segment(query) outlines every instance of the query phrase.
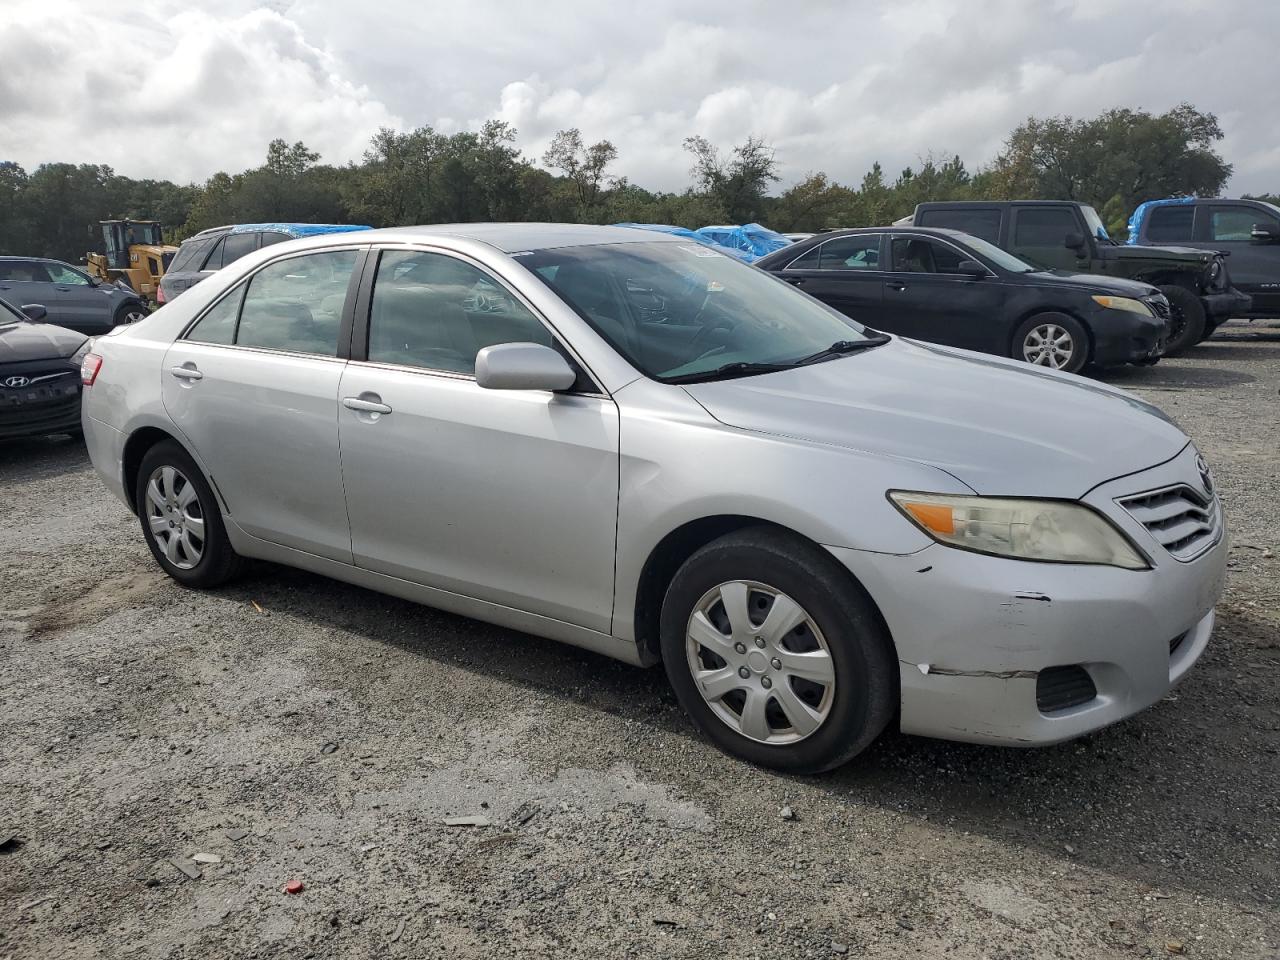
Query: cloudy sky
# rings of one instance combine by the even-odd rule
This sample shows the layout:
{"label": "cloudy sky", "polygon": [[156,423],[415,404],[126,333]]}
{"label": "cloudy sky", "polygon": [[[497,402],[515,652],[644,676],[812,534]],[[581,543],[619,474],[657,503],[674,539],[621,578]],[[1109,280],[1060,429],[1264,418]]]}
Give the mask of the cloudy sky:
{"label": "cloudy sky", "polygon": [[538,158],[555,130],[577,125],[589,141],[608,137],[621,151],[616,172],[650,188],[679,189],[687,184],[689,162],[680,142],[695,133],[726,146],[757,134],[774,144],[785,185],[816,169],[852,183],[878,158],[891,173],[929,153],[959,153],[972,168],[994,156],[1008,132],[1027,115],[1091,115],[1116,105],[1162,111],[1184,100],[1217,114],[1226,134],[1219,150],[1236,167],[1231,192],[1280,192],[1280,3],[1275,0],[807,0],[688,0],[503,2],[418,0],[214,0],[134,0],[124,5],[74,0],[4,0],[0,21],[0,157],[31,167],[48,160],[109,163],[121,174],[189,181],[261,164],[269,139],[302,140],[333,164],[358,159],[376,128],[428,125],[449,133],[498,117],[515,125],[524,154]]}

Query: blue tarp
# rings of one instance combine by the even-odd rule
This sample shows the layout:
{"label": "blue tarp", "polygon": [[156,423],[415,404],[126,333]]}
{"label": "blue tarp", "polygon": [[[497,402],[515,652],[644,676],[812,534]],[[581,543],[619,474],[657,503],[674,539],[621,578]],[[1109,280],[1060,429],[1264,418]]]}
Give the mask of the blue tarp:
{"label": "blue tarp", "polygon": [[366,225],[299,223],[259,223],[257,224],[237,224],[232,227],[230,233],[239,233],[269,230],[287,234],[295,238],[325,234],[351,232],[372,229]]}
{"label": "blue tarp", "polygon": [[791,241],[782,235],[755,223],[740,225],[708,226],[698,229],[695,233],[722,247],[741,252],[750,263],[777,250],[790,245]]}
{"label": "blue tarp", "polygon": [[[703,228],[696,232],[683,227],[660,224],[647,224],[626,222],[615,224],[616,226],[650,230],[669,234],[690,240],[741,260],[750,264],[764,254],[753,254],[747,249],[722,243],[714,237],[703,233],[703,231],[733,230],[745,228],[719,227]],[[791,242],[781,237],[785,244]],[[766,229],[751,224],[760,230]]]}
{"label": "blue tarp", "polygon": [[1138,245],[1141,232],[1142,224],[1153,208],[1160,206],[1188,204],[1193,203],[1196,198],[1192,197],[1182,197],[1148,201],[1140,204],[1135,210],[1127,222],[1128,232],[1127,245]]}

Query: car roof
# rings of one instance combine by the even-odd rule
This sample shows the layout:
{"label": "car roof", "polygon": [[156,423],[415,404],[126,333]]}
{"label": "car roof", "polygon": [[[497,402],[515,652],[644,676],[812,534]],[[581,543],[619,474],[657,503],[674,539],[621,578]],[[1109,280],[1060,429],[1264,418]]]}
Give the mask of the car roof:
{"label": "car roof", "polygon": [[[0,261],[48,262],[62,264],[68,266],[74,266],[64,261],[54,258],[50,258],[35,256],[7,255],[0,255]],[[77,267],[74,269],[81,269]]]}
{"label": "car roof", "polygon": [[[850,235],[889,233],[887,234],[906,233],[928,235],[937,235],[959,239],[966,239],[972,236],[964,231],[951,228],[906,225],[900,226],[889,225],[878,227],[846,228],[815,234],[808,238],[796,243],[807,243],[811,240],[817,240],[824,241],[833,238]],[[784,250],[792,248],[781,248]]]}
{"label": "car roof", "polygon": [[[464,239],[484,243],[506,253],[516,253],[561,247],[634,242],[689,243],[687,238],[634,228],[562,223],[460,223],[371,229],[362,233],[360,241],[409,243],[436,238]],[[313,246],[351,242],[350,235],[326,234],[307,238]]]}

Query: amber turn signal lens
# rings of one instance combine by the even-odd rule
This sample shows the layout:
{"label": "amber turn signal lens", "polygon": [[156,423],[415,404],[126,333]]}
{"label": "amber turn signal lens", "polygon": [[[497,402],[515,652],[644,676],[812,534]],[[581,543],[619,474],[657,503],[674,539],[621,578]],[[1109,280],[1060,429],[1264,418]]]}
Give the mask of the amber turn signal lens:
{"label": "amber turn signal lens", "polygon": [[955,533],[953,508],[949,506],[925,503],[902,502],[901,506],[907,511],[923,526],[932,532],[944,535],[951,535]]}

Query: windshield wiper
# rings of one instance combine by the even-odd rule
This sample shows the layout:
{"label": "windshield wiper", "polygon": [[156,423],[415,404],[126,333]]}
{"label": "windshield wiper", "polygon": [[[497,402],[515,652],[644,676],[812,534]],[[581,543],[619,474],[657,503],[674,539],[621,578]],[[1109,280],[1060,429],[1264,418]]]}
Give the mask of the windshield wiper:
{"label": "windshield wiper", "polygon": [[795,361],[795,365],[806,365],[825,361],[845,355],[880,346],[890,342],[890,337],[883,334],[877,334],[861,340],[854,341],[846,340],[837,341],[823,350]]}
{"label": "windshield wiper", "polygon": [[781,363],[736,361],[710,370],[663,378],[664,382],[677,384],[701,382],[727,378],[736,376],[768,373],[792,368],[798,364],[794,362]]}

